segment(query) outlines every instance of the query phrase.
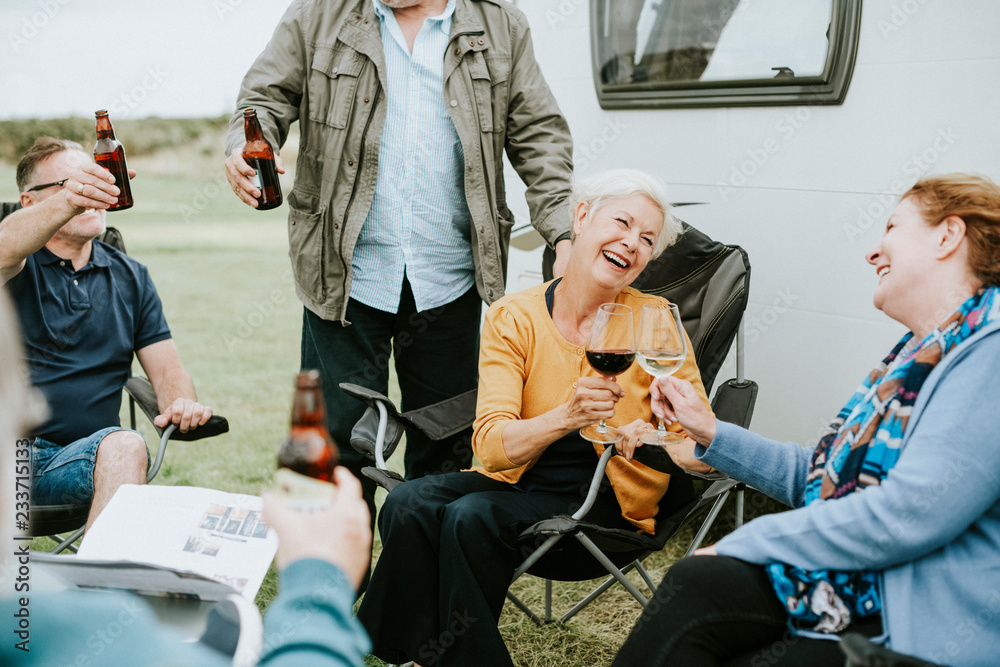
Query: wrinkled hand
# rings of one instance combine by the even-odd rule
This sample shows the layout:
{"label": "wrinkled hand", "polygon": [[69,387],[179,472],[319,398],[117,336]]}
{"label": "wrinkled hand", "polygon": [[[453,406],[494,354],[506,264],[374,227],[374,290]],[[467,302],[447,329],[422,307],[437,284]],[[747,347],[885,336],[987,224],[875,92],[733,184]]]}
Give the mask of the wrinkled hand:
{"label": "wrinkled hand", "polygon": [[582,377],[578,380],[575,394],[566,405],[569,429],[574,430],[594,424],[602,419],[607,420],[614,416],[616,402],[624,396],[624,390],[615,381],[602,377]]}
{"label": "wrinkled hand", "polygon": [[161,429],[172,423],[177,424],[180,431],[185,432],[204,424],[213,415],[213,410],[209,407],[203,405],[196,401],[185,398],[177,398],[159,415],[153,419],[154,425]]}
{"label": "wrinkled hand", "polygon": [[[242,149],[237,147],[225,161],[226,175],[228,181],[235,194],[246,204],[254,208],[258,207],[257,198],[261,196],[261,191],[253,185],[252,179],[256,173],[242,157]],[[280,175],[285,173],[281,156],[275,155],[275,168]]]}
{"label": "wrinkled hand", "polygon": [[717,426],[716,418],[707,409],[693,386],[687,381],[671,376],[655,378],[650,387],[651,405],[654,414],[669,423],[679,422],[689,437],[699,444],[708,447],[715,437]]}
{"label": "wrinkled hand", "polygon": [[[114,178],[108,170],[92,162],[87,162],[74,169],[67,179],[63,186],[63,194],[67,203],[79,213],[89,209],[108,209],[116,203],[120,190],[118,186],[114,184]],[[129,178],[134,178],[136,171],[129,169]]]}
{"label": "wrinkled hand", "polygon": [[632,461],[634,457],[635,449],[643,445],[639,439],[643,433],[657,430],[653,425],[640,419],[636,420],[626,425],[618,427],[619,432],[623,434],[624,438],[615,445],[619,454],[623,456],[627,461]]}
{"label": "wrinkled hand", "polygon": [[343,571],[356,590],[359,586],[370,563],[372,537],[368,507],[362,497],[360,481],[344,467],[337,467],[334,472],[337,490],[329,506],[318,510],[303,511],[294,507],[288,500],[270,492],[263,495],[263,518],[277,532],[279,543],[276,557],[279,568],[283,569],[294,561],[307,558],[316,558],[332,563]]}
{"label": "wrinkled hand", "polygon": [[688,437],[675,443],[669,443],[664,446],[668,454],[676,465],[684,470],[699,473],[709,473],[713,471],[712,467],[696,458],[694,452],[696,443],[692,438]]}
{"label": "wrinkled hand", "polygon": [[709,546],[700,548],[696,550],[693,554],[695,556],[718,556],[715,544]]}

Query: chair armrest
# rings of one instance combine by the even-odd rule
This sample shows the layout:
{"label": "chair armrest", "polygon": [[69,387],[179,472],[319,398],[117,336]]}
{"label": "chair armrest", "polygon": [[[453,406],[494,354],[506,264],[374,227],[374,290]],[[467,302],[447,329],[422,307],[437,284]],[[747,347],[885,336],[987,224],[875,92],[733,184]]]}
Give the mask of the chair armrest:
{"label": "chair armrest", "polygon": [[712,402],[713,411],[718,419],[737,425],[745,429],[750,427],[759,387],[755,381],[745,380],[741,383],[734,379],[731,379],[719,386]]}
{"label": "chair armrest", "polygon": [[[140,408],[152,425],[154,419],[159,413],[158,403],[150,381],[145,377],[134,375],[126,382],[125,389],[130,397]],[[213,414],[206,423],[186,432],[175,430],[170,434],[169,439],[177,441],[192,441],[208,437],[213,437],[228,432],[229,428],[228,420],[223,416]],[[158,435],[162,437],[164,430],[153,425]]]}

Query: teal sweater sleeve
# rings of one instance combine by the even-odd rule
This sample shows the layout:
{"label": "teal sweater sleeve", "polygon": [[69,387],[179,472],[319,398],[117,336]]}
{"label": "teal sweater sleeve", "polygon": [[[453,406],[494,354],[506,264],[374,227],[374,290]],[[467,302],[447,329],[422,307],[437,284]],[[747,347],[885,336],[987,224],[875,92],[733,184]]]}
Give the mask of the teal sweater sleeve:
{"label": "teal sweater sleeve", "polygon": [[[814,503],[791,512],[760,517],[718,542],[717,553],[757,563],[783,562],[808,569],[879,570],[916,560],[951,542],[968,530],[989,530],[1000,540],[1000,527],[981,520],[1000,498],[1000,449],[995,442],[1000,431],[1000,413],[994,404],[1000,393],[1000,334],[994,334],[964,350],[955,350],[927,381],[916,404],[901,457],[882,484],[832,501]],[[798,452],[745,431],[724,425],[708,448],[699,452],[704,461],[781,499],[799,504],[809,450]]]}
{"label": "teal sweater sleeve", "polygon": [[264,640],[261,658],[258,664],[262,667],[353,667],[363,665],[364,657],[371,649],[369,638],[351,610],[356,594],[341,570],[326,561],[311,559],[304,559],[291,564],[280,574],[280,594],[273,600],[264,617]]}

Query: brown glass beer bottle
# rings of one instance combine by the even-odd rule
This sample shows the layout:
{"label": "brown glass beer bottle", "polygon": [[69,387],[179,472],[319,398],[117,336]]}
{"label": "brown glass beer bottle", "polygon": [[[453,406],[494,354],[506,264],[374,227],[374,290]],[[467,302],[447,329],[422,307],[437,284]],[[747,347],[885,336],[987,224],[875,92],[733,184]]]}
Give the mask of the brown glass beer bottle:
{"label": "brown glass beer bottle", "polygon": [[108,211],[117,211],[131,208],[134,202],[130,187],[130,182],[124,149],[122,145],[115,137],[114,130],[110,121],[107,110],[97,110],[96,115],[96,123],[97,141],[94,148],[95,162],[109,171],[115,178],[115,185],[121,190],[116,204],[109,208]]}
{"label": "brown glass beer bottle", "polygon": [[278,455],[278,465],[312,478],[333,483],[333,471],[339,460],[339,452],[327,428],[324,403],[319,374],[317,370],[304,370],[298,374],[292,408],[290,432],[281,445]]}
{"label": "brown glass beer bottle", "polygon": [[254,185],[262,193],[257,199],[258,205],[257,210],[268,210],[280,206],[283,200],[272,148],[263,135],[255,109],[244,110],[244,121],[246,142],[241,156],[255,172],[253,179]]}

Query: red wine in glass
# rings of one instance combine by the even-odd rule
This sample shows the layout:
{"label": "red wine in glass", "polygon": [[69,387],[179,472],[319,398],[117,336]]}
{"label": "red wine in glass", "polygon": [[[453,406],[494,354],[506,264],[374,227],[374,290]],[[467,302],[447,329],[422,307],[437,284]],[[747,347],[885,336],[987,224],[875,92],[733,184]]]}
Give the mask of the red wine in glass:
{"label": "red wine in glass", "polygon": [[[590,337],[586,350],[586,356],[591,366],[604,377],[612,379],[626,371],[633,363],[636,353],[633,312],[628,305],[614,303],[605,303],[600,306],[591,329]],[[581,429],[581,436],[593,442],[608,444],[620,441],[623,436],[616,428],[607,425],[602,419],[598,424],[594,424]]]}
{"label": "red wine in glass", "polygon": [[635,350],[627,350],[620,349],[616,350],[587,350],[586,355],[588,361],[593,368],[604,377],[613,378],[627,370],[633,362],[635,357]]}

